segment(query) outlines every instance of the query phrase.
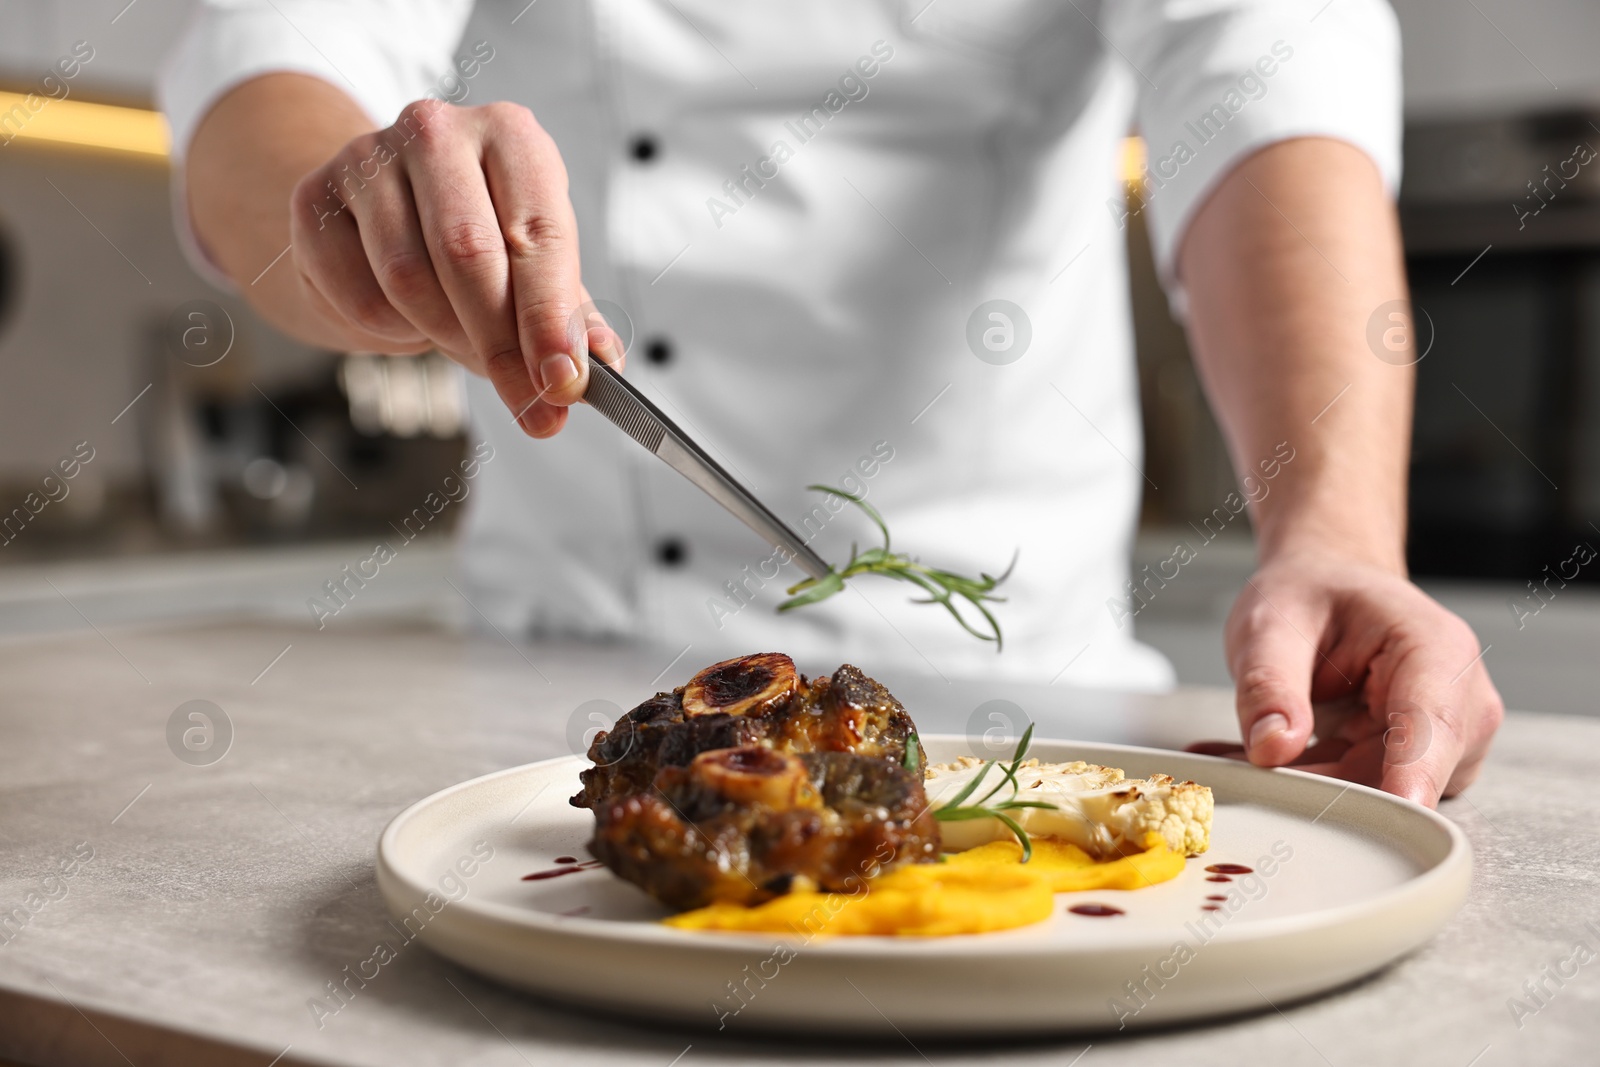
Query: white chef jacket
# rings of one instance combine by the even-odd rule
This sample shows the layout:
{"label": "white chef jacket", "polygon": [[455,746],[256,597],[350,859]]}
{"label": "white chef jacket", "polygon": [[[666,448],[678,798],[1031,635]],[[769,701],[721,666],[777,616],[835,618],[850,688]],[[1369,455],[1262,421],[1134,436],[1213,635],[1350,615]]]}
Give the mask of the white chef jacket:
{"label": "white chef jacket", "polygon": [[786,649],[819,669],[847,658],[868,668],[1137,688],[1171,685],[1166,660],[1135,640],[1124,606],[1142,477],[1118,148],[1135,125],[1148,143],[1151,172],[1143,186],[1157,263],[1177,303],[1173,255],[1193,211],[1238,159],[1273,141],[1307,134],[1342,138],[1369,153],[1393,189],[1399,160],[1399,40],[1393,13],[1379,0],[540,0],[212,0],[203,4],[170,62],[160,90],[179,154],[218,95],[250,76],[285,69],[319,76],[351,94],[380,126],[424,94],[471,105],[506,99],[528,105],[558,143],[568,169],[587,287],[631,320],[630,378],[836,565],[877,535],[852,509],[819,520],[807,483],[864,485],[903,550],[955,571],[998,573],[1019,553],[996,613],[1006,637],[1003,655],[959,630],[938,606],[909,604],[912,587],[868,576],[825,603],[780,616],[772,611],[800,570],[777,564],[766,544],[596,414],[578,408],[557,440],[526,440],[484,380],[469,384],[475,431],[496,450],[478,478],[462,541],[465,592],[502,631],[654,640],[684,656],[664,685],[725,654]]}

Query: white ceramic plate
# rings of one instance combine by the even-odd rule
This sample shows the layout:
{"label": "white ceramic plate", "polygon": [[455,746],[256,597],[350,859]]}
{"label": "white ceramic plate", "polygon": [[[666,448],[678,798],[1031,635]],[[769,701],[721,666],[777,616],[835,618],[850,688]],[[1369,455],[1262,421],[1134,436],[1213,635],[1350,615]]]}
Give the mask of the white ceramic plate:
{"label": "white ceramic plate", "polygon": [[[659,925],[663,908],[601,867],[529,882],[524,875],[563,867],[561,856],[584,860],[593,816],[568,804],[585,761],[569,757],[506,770],[448,788],[408,808],[392,821],[379,839],[378,880],[399,929],[461,965],[538,995],[596,1008],[718,1027],[887,1035],[890,1023],[906,1034],[1020,1033],[1145,1026],[1268,1007],[1327,990],[1380,968],[1431,938],[1459,907],[1468,889],[1471,861],[1468,843],[1455,826],[1435,813],[1378,791],[1293,771],[1266,771],[1233,761],[1127,746],[1036,740],[1030,753],[1048,762],[1081,759],[1122,768],[1135,778],[1159,771],[1212,786],[1217,801],[1211,850],[1173,881],[1141,890],[1060,894],[1051,920],[1018,930],[954,938],[801,938],[681,931]],[[928,737],[924,745],[935,762],[968,752],[964,737]],[[1207,865],[1232,862],[1255,869],[1228,882],[1208,881]],[[1111,904],[1125,914],[1093,919],[1066,910],[1084,902]]]}

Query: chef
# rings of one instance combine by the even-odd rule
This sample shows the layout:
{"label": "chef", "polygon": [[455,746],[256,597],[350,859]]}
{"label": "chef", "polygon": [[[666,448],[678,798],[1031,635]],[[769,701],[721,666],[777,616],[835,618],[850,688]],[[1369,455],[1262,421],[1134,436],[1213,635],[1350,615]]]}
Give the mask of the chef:
{"label": "chef", "polygon": [[[1199,530],[1158,567],[1132,574],[1127,561],[1142,488],[1124,228],[1140,212],[1242,480],[1202,529],[1217,529],[1248,507],[1260,558],[1225,627],[1246,757],[1261,765],[1301,764],[1432,803],[1472,781],[1503,712],[1471,630],[1406,580],[1404,499],[1412,388],[1402,260],[1392,200],[1398,177],[1399,42],[1393,13],[1379,0],[792,0],[738,4],[708,0],[214,0],[201,4],[164,77],[185,235],[195,254],[287,334],[335,350],[445,353],[464,367],[482,463],[462,541],[463,593],[504,633],[652,642],[691,665],[769,647],[820,663],[857,662],[890,679],[899,670],[1135,689],[1170,686],[1167,662],[1132,636],[1136,617],[1210,542]],[[886,516],[897,547],[952,571],[997,573],[1018,558],[1001,592],[1002,654],[883,578],[862,577],[828,601],[780,617],[772,610],[801,572],[594,412],[580,406],[592,357],[623,365],[629,378],[836,565],[877,535],[854,509],[802,487],[821,482],[862,494]],[[1149,148],[1143,176],[1125,196],[1118,164],[1131,127]]]}

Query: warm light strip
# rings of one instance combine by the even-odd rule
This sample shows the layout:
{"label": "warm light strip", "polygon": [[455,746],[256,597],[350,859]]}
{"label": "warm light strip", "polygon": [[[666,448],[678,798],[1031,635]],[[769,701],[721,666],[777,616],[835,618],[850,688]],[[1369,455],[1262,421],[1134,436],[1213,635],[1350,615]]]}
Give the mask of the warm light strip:
{"label": "warm light strip", "polygon": [[1147,160],[1145,143],[1140,136],[1128,136],[1122,143],[1121,172],[1123,181],[1128,184],[1134,184],[1140,181],[1145,170]]}
{"label": "warm light strip", "polygon": [[[29,112],[24,94],[0,92],[0,147],[19,141],[64,144],[166,160],[170,152],[170,137],[164,117],[157,112],[144,109],[40,97],[35,99],[47,101],[38,112]],[[1146,166],[1146,147],[1141,137],[1131,136],[1124,139],[1121,154],[1121,176],[1125,183],[1139,182]],[[11,117],[16,107],[26,116],[20,123]]]}
{"label": "warm light strip", "polygon": [[59,144],[166,160],[169,154],[170,139],[165,119],[160,113],[144,109],[53,98],[35,95],[33,103],[45,102],[39,110],[30,112],[26,94],[0,92],[0,153],[7,146],[24,142]]}

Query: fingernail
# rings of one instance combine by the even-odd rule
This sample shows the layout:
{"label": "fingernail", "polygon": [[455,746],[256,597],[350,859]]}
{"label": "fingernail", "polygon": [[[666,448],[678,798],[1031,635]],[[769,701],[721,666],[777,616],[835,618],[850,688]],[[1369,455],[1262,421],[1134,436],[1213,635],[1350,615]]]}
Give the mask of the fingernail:
{"label": "fingernail", "polygon": [[544,387],[547,391],[560,390],[578,378],[578,367],[570,355],[559,353],[545,357],[540,363],[540,374]]}
{"label": "fingernail", "polygon": [[602,327],[595,327],[588,330],[587,335],[588,350],[592,353],[605,348],[609,345],[609,331]]}
{"label": "fingernail", "polygon": [[1272,712],[1257,721],[1251,730],[1249,740],[1249,746],[1253,751],[1276,735],[1284,733],[1289,729],[1288,719],[1282,713]]}

